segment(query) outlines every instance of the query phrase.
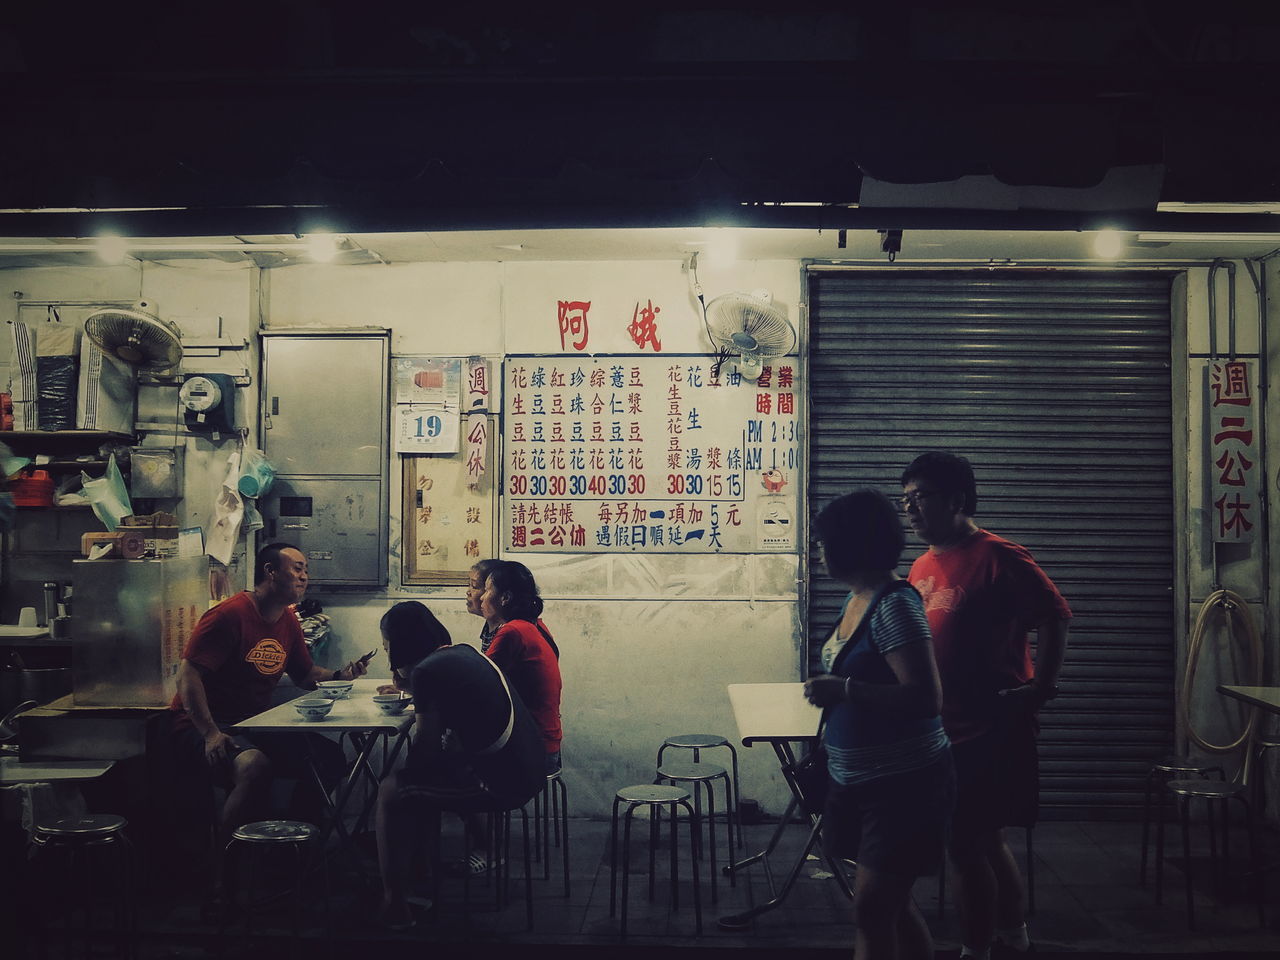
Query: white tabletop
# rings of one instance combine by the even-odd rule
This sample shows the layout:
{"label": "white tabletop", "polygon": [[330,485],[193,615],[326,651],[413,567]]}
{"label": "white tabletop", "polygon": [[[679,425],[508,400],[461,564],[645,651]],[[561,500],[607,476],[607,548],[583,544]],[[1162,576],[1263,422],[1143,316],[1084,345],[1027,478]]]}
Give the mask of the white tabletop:
{"label": "white tabletop", "polygon": [[1280,714],[1280,687],[1270,686],[1219,685],[1217,689],[1223,694],[1261,708],[1270,712]]}
{"label": "white tabletop", "polygon": [[808,703],[804,696],[804,684],[800,682],[728,684],[728,691],[742,743],[748,747],[756,742],[815,740],[822,710]]}
{"label": "white tabletop", "polygon": [[[306,721],[301,718],[290,701],[276,706],[236,724],[233,729],[247,731],[291,731],[340,732],[381,730],[396,732],[406,729],[413,720],[412,705],[400,716],[390,716],[383,713],[371,699],[379,686],[389,684],[391,680],[363,677],[356,680],[348,698],[336,700],[332,710],[324,719],[317,721]],[[318,692],[302,691],[299,696],[318,697]]]}
{"label": "white tabletop", "polygon": [[114,761],[76,760],[57,761],[53,760],[41,760],[22,762],[15,756],[2,756],[0,760],[0,785],[10,785],[28,783],[62,781],[91,780],[101,776],[114,766]]}

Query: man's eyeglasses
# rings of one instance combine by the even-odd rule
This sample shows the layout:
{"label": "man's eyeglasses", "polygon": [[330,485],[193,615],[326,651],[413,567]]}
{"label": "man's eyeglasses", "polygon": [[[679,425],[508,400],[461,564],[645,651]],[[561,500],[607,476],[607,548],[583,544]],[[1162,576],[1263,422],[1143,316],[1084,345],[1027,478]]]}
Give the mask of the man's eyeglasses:
{"label": "man's eyeglasses", "polygon": [[904,494],[899,500],[900,507],[904,510],[914,507],[918,509],[923,501],[938,494],[937,491],[923,490],[918,490],[908,494]]}

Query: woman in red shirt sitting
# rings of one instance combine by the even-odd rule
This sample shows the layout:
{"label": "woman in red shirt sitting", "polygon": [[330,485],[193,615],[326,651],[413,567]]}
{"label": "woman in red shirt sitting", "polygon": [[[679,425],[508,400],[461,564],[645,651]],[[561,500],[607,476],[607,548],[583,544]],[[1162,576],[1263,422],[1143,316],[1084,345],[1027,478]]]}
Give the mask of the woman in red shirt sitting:
{"label": "woman in red shirt sitting", "polygon": [[562,732],[560,712],[562,685],[559,663],[559,651],[550,633],[540,618],[544,606],[532,574],[524,564],[513,561],[497,561],[489,570],[480,599],[480,610],[492,635],[486,654],[500,667],[531,713],[542,735],[547,757],[547,774],[551,775],[560,769]]}

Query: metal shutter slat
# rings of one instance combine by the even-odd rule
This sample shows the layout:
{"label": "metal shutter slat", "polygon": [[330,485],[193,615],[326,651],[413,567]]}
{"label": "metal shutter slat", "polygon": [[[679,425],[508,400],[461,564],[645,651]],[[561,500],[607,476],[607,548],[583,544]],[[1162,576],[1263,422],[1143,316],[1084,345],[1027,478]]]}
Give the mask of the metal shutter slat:
{"label": "metal shutter slat", "polygon": [[[1173,726],[1173,514],[1169,273],[1121,271],[953,270],[814,270],[809,274],[810,509],[862,485],[897,495],[900,472],[919,451],[947,448],[973,460],[979,483],[978,523],[1029,548],[1070,601],[1075,615],[1061,695],[1043,713],[1041,742],[1042,815],[1048,818],[1126,818],[1140,811],[1143,780],[1152,757],[1166,748]],[[820,575],[810,578],[809,637],[820,644],[836,618],[844,591]],[[921,546],[910,542],[903,570]]]}

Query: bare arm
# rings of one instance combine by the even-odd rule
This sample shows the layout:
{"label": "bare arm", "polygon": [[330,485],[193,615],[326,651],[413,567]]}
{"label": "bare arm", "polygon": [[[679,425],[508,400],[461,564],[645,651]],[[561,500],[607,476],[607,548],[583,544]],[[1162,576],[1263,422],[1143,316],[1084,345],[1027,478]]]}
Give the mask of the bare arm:
{"label": "bare arm", "polygon": [[367,673],[367,663],[357,659],[348,663],[342,668],[336,671],[319,665],[313,665],[310,673],[306,679],[306,683],[313,687],[318,682],[336,679],[343,680],[353,680]]}
{"label": "bare arm", "polygon": [[1025,698],[1037,708],[1056,694],[1056,685],[1064,661],[1069,627],[1069,621],[1055,618],[1040,625],[1037,629],[1037,642],[1035,675],[1032,681],[1019,687],[999,691],[1000,696]]}
{"label": "bare arm", "polygon": [[176,680],[178,695],[191,720],[193,726],[205,741],[206,760],[211,764],[227,760],[232,742],[231,738],[219,730],[210,712],[201,668],[184,658],[180,664]]}
{"label": "bare arm", "polygon": [[897,684],[870,683],[829,675],[815,677],[806,682],[806,694],[811,703],[821,707],[829,706],[846,699],[912,717],[932,717],[940,713],[942,697],[941,686],[931,642],[913,642],[897,647],[884,655],[885,662],[894,673]]}
{"label": "bare arm", "polygon": [[1046,693],[1055,688],[1064,661],[1069,627],[1069,620],[1054,619],[1043,624],[1037,629],[1037,645],[1035,675],[1035,684]]}

